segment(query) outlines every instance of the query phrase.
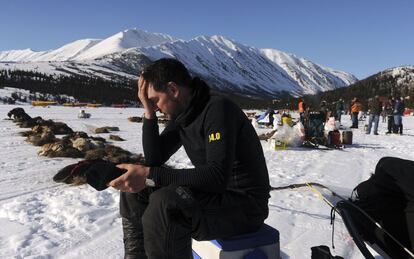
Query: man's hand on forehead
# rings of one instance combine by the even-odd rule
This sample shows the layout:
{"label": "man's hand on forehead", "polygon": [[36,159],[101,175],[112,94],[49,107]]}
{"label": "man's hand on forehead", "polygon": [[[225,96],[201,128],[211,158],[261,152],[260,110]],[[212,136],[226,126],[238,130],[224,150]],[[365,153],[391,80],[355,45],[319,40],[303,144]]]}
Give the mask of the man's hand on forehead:
{"label": "man's hand on forehead", "polygon": [[148,89],[150,86],[149,82],[145,79],[142,72],[141,73],[138,82],[138,98],[142,104],[145,110],[145,116],[148,120],[155,117],[155,113],[154,109],[155,107],[155,103],[148,98]]}

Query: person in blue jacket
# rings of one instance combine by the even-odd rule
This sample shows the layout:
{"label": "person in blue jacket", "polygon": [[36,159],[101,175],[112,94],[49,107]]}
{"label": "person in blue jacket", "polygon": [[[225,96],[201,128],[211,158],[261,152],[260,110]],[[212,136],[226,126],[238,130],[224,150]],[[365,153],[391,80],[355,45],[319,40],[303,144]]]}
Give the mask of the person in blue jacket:
{"label": "person in blue jacket", "polygon": [[403,133],[403,127],[402,118],[405,108],[404,102],[402,97],[397,97],[395,101],[394,108],[394,133],[399,133],[401,136]]}
{"label": "person in blue jacket", "polygon": [[[111,186],[121,191],[120,209],[124,233],[125,258],[192,258],[191,238],[198,240],[208,240],[233,236],[253,232],[259,229],[268,215],[268,203],[270,187],[267,168],[261,144],[256,132],[243,111],[228,99],[211,94],[208,85],[198,77],[192,78],[183,64],[175,59],[160,59],[145,68],[138,81],[138,95],[144,109],[142,140],[145,158],[145,165],[124,164],[118,167],[128,170],[124,175],[110,182]],[[162,165],[183,146],[194,167],[182,169],[169,168]],[[156,111],[164,113],[170,120],[167,126],[159,133]]]}

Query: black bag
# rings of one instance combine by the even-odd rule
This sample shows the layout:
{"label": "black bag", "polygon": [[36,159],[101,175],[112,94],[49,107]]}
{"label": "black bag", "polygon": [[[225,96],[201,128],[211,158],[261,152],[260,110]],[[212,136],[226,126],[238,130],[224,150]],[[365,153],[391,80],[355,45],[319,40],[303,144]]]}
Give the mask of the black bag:
{"label": "black bag", "polygon": [[[410,258],[409,254],[404,250],[403,246],[413,252],[414,244],[414,162],[392,157],[383,157],[378,163],[376,167],[375,172],[368,180],[359,184],[354,190],[356,196],[353,201],[346,201],[338,202],[337,208],[344,220],[345,225],[356,242],[361,251],[362,244],[358,244],[358,238],[378,246],[388,255],[392,258]],[[380,229],[375,223],[377,221],[384,230]]]}

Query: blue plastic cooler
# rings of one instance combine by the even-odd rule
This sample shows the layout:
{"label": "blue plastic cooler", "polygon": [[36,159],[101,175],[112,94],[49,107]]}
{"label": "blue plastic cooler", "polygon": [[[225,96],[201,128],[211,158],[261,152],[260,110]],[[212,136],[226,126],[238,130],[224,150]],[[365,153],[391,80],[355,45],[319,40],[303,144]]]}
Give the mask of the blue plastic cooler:
{"label": "blue plastic cooler", "polygon": [[280,259],[280,252],[279,231],[265,224],[256,232],[233,237],[228,239],[221,239],[206,241],[199,241],[193,240],[192,245],[193,255],[195,259]]}

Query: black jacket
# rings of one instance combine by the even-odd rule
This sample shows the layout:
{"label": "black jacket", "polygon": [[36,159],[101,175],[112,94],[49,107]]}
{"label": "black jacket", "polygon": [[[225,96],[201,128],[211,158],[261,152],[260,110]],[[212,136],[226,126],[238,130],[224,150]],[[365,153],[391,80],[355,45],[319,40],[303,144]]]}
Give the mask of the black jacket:
{"label": "black jacket", "polygon": [[[195,190],[206,192],[221,193],[229,190],[245,192],[254,197],[259,203],[267,208],[267,203],[270,188],[267,168],[262,148],[256,132],[242,110],[226,98],[210,95],[208,86],[200,80],[196,80],[194,93],[192,101],[187,110],[180,115],[176,120],[169,123],[161,134],[159,134],[157,121],[144,119],[143,128],[143,147],[147,165],[151,166],[149,178],[154,180],[157,186],[166,186],[172,184],[187,186]],[[173,169],[161,167],[182,145],[195,168],[187,169]]]}
{"label": "black jacket", "polygon": [[380,115],[382,111],[382,103],[376,98],[373,99],[373,100],[369,102],[368,107],[370,110],[370,114],[376,115]]}

